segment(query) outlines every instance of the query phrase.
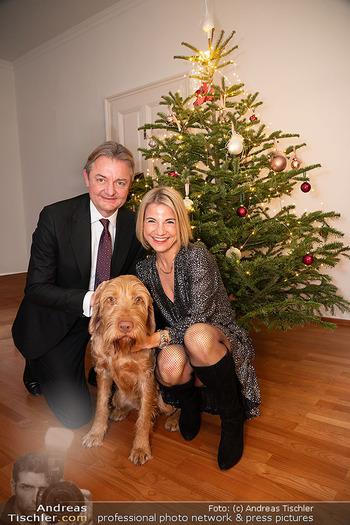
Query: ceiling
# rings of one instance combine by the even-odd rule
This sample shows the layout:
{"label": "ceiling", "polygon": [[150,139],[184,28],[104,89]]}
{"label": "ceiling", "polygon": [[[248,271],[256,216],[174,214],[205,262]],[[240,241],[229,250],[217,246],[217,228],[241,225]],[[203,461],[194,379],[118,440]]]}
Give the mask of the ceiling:
{"label": "ceiling", "polygon": [[13,61],[40,45],[82,22],[103,10],[119,2],[121,0],[0,0],[0,60]]}

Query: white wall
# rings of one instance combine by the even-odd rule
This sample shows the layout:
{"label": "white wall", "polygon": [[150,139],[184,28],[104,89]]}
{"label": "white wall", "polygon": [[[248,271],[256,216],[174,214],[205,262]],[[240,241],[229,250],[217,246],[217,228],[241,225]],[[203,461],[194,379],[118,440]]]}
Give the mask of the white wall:
{"label": "white wall", "polygon": [[12,64],[0,60],[0,178],[1,182],[0,201],[0,239],[1,245],[0,274],[23,271],[27,255],[27,250],[25,234],[25,226],[21,172],[18,137],[17,121],[14,84],[14,74]]}
{"label": "white wall", "polygon": [[[85,191],[81,171],[86,155],[104,139],[103,98],[188,70],[187,63],[171,58],[176,54],[187,54],[180,41],[186,41],[206,49],[206,38],[199,24],[204,11],[204,0],[122,0],[119,4],[96,17],[16,61],[14,65],[24,195],[25,233],[28,244],[40,210],[45,204]],[[350,70],[348,66],[350,14],[350,3],[346,0],[250,0],[213,0],[218,29],[236,30],[239,47],[236,57],[238,71],[248,91],[259,91],[264,104],[260,112],[262,120],[271,123],[271,129],[300,133],[302,142],[308,143],[301,156],[306,164],[321,163],[322,167],[313,177],[314,193],[305,195],[296,191],[294,197],[299,208],[334,210],[343,214],[337,226],[348,234],[345,243],[350,244],[350,213],[348,207],[350,180],[347,158],[348,140]],[[350,264],[343,261],[333,272],[335,283],[350,300]],[[26,269],[26,257],[21,258],[21,269]]]}

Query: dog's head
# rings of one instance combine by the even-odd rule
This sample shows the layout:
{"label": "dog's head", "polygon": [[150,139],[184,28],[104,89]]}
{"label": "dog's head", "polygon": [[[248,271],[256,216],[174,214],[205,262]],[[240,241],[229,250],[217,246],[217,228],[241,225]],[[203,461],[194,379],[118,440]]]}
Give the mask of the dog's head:
{"label": "dog's head", "polygon": [[93,311],[89,326],[90,335],[94,335],[97,330],[107,344],[113,344],[116,350],[126,350],[131,349],[136,342],[140,344],[144,341],[146,335],[151,335],[155,330],[155,324],[153,306],[153,301],[148,291],[139,279],[131,275],[124,275],[103,283],[95,290]]}

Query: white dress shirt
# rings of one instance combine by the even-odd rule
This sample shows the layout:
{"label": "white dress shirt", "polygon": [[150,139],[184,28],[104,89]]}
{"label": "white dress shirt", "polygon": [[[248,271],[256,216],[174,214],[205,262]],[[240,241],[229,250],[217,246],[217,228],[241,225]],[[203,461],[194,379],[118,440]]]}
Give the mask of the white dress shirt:
{"label": "white dress shirt", "polygon": [[[99,219],[104,218],[98,211],[90,199],[91,230],[91,268],[89,286],[89,291],[85,294],[83,302],[83,315],[87,317],[91,317],[92,311],[90,304],[91,297],[94,292],[94,287],[95,279],[98,248],[103,226]],[[116,210],[112,216],[108,217],[109,223],[109,231],[111,236],[112,246],[112,253],[113,253],[116,229],[116,223],[118,210]]]}

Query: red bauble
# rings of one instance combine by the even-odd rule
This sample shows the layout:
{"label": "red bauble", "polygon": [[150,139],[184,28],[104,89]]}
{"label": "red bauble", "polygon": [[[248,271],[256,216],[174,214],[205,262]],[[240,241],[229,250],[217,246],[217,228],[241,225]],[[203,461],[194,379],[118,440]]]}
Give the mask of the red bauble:
{"label": "red bauble", "polygon": [[255,114],[254,114],[250,116],[250,121],[252,122],[258,120],[258,119]]}
{"label": "red bauble", "polygon": [[309,254],[307,254],[303,256],[302,260],[305,265],[312,265],[314,261],[314,259],[313,255]]}
{"label": "red bauble", "polygon": [[175,171],[172,171],[167,174],[170,176],[176,178],[180,177],[179,176]]}
{"label": "red bauble", "polygon": [[247,208],[242,205],[238,207],[237,211],[236,211],[238,216],[240,217],[244,217],[246,216],[248,211]]}
{"label": "red bauble", "polygon": [[310,183],[306,182],[305,182],[301,184],[301,191],[305,193],[309,192],[311,190],[311,186]]}

